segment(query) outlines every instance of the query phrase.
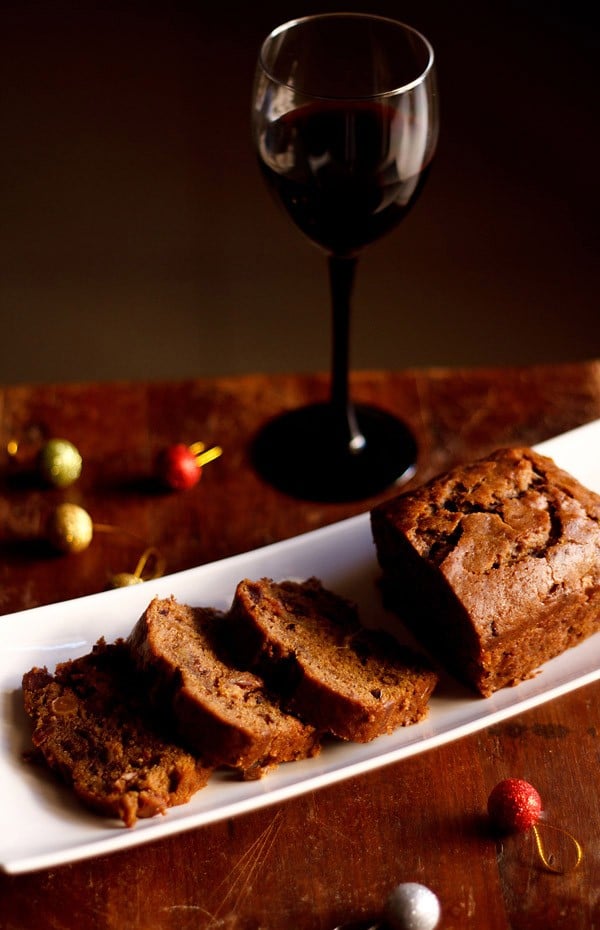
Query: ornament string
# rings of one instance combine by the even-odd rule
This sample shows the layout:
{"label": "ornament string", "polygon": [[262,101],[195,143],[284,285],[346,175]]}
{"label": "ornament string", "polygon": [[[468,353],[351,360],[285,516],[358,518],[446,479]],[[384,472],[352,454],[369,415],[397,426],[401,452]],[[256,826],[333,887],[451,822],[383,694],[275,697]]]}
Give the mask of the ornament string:
{"label": "ornament string", "polygon": [[197,465],[201,467],[218,458],[222,455],[222,447],[216,446],[206,449],[205,444],[200,442],[190,444],[189,449],[194,456],[196,460]]}
{"label": "ornament string", "polygon": [[[164,561],[157,550],[153,547],[149,547],[142,554],[133,573],[123,572],[114,575],[111,580],[111,587],[116,588],[125,587],[135,585],[147,581],[155,580],[163,575],[165,565]],[[146,567],[153,562],[153,569],[145,574]]]}
{"label": "ornament string", "polygon": [[564,874],[569,871],[572,871],[578,868],[583,858],[583,851],[581,845],[571,833],[559,827],[549,824],[543,824],[544,828],[551,829],[565,836],[571,843],[574,848],[575,854],[575,859],[574,863],[566,867],[556,867],[551,863],[545,850],[541,835],[539,826],[534,824],[532,830],[538,854],[540,859],[547,870],[555,874]]}
{"label": "ornament string", "polygon": [[158,455],[155,466],[156,476],[167,489],[179,491],[188,490],[195,486],[200,479],[204,466],[218,458],[224,453],[220,446],[214,446],[207,449],[203,442],[198,441],[191,444],[177,443],[163,448]]}
{"label": "ornament string", "polygon": [[[149,547],[142,554],[133,573],[134,577],[144,580],[153,580],[162,576],[164,569],[164,561],[157,550],[153,547]],[[149,562],[154,564],[153,570],[144,577],[144,571]]]}
{"label": "ornament string", "polygon": [[126,536],[141,543],[143,540],[140,535],[126,528],[112,524],[98,523],[94,521],[92,525],[94,532],[97,532],[107,534],[116,534]]}
{"label": "ornament string", "polygon": [[[561,875],[578,867],[582,861],[583,853],[581,845],[571,833],[562,828],[546,822],[540,823],[543,816],[542,801],[540,795],[532,785],[523,779],[509,778],[498,783],[489,795],[488,802],[488,813],[493,824],[502,832],[519,832],[532,831],[538,855],[545,868],[552,873]],[[567,838],[574,848],[575,856],[573,864],[565,867],[553,865],[545,849],[539,827],[551,829]]]}

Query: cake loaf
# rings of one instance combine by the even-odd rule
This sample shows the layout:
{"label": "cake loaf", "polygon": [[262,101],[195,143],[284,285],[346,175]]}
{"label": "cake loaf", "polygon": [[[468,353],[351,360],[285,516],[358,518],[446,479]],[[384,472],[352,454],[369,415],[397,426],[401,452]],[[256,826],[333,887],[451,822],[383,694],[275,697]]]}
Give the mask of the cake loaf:
{"label": "cake loaf", "polygon": [[154,599],[137,623],[128,639],[128,645],[137,667],[144,673],[152,703],[169,713],[176,731],[188,748],[213,766],[228,766],[239,769],[246,779],[259,777],[276,764],[315,755],[319,750],[319,736],[315,729],[282,710],[277,701],[268,692],[261,678],[232,664],[219,637],[222,615],[211,609],[188,607],[172,598]]}
{"label": "cake loaf", "polygon": [[325,589],[316,578],[300,583],[289,581],[278,583],[264,577],[258,581],[243,580],[237,587],[227,622],[231,642],[235,644],[237,661],[258,670],[292,710],[319,729],[343,739],[364,742],[420,719],[427,713],[428,700],[438,678],[424,660],[402,647],[388,634],[366,630],[361,624],[354,604]]}
{"label": "cake loaf", "polygon": [[149,716],[143,691],[137,690],[135,671],[123,640],[107,645],[101,639],[90,654],[58,665],[53,676],[46,668],[34,668],[23,675],[23,696],[25,709],[33,724],[32,741],[35,748],[32,758],[41,758],[70,786],[85,805],[102,814],[119,818],[130,828],[139,819],[165,813],[167,808],[187,802],[193,794],[207,783],[211,771],[168,738],[157,723],[156,715]]}
{"label": "cake loaf", "polygon": [[388,606],[396,610],[421,643],[456,675],[484,696],[532,676],[540,665],[600,629],[600,496],[587,489],[548,458],[526,448],[501,449],[484,459],[455,469],[414,490],[380,504],[371,511],[371,525]]}

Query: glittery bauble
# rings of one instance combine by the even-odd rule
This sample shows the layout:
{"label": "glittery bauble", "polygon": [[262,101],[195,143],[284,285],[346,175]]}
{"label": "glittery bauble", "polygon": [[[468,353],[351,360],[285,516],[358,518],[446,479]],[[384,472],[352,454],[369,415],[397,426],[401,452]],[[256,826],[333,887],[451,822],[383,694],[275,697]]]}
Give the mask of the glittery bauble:
{"label": "glittery bauble", "polygon": [[48,537],[51,543],[62,552],[69,553],[81,552],[89,546],[93,535],[93,525],[89,514],[80,506],[70,503],[61,503],[54,509],[48,524]]}
{"label": "glittery bauble", "polygon": [[160,453],[157,462],[157,471],[160,478],[168,487],[174,490],[186,490],[197,484],[201,475],[201,468],[198,463],[197,458],[192,449],[181,443],[167,448]]}
{"label": "glittery bauble", "polygon": [[111,580],[111,586],[114,588],[118,588],[136,585],[141,583],[145,580],[138,575],[126,572],[122,572],[113,576]]}
{"label": "glittery bauble", "polygon": [[536,824],[540,818],[542,810],[542,804],[540,796],[535,788],[525,780],[510,778],[499,782],[491,793],[488,800],[488,813],[494,825],[499,829],[505,832],[520,832],[528,830]]}
{"label": "glittery bauble", "polygon": [[67,487],[79,478],[82,468],[82,458],[76,447],[66,439],[54,438],[46,442],[40,451],[38,461],[39,470],[43,478],[49,483],[57,487]]}
{"label": "glittery bauble", "polygon": [[429,888],[419,883],[401,883],[393,890],[386,903],[385,916],[388,925],[394,930],[433,930],[438,924],[441,912],[438,898]]}

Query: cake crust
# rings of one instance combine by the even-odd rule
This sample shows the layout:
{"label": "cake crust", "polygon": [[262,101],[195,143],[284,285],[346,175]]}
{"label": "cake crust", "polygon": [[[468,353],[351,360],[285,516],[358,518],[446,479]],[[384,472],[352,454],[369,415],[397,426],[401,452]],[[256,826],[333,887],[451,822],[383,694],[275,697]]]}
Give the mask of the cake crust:
{"label": "cake crust", "polygon": [[372,529],[388,604],[394,608],[418,638],[445,666],[485,696],[531,676],[544,662],[600,629],[600,498],[547,458],[526,447],[500,449],[485,459],[454,469],[419,488],[376,506],[371,513]]}

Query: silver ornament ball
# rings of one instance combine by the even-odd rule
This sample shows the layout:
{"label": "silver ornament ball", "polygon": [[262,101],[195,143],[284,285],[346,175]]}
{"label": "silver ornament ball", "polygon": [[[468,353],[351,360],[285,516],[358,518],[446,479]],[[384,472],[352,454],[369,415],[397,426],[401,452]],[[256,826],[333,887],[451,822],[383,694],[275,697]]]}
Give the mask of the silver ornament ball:
{"label": "silver ornament ball", "polygon": [[392,891],[386,903],[385,916],[387,923],[392,930],[433,930],[438,924],[441,912],[438,898],[430,889],[419,883],[410,882],[400,884]]}

